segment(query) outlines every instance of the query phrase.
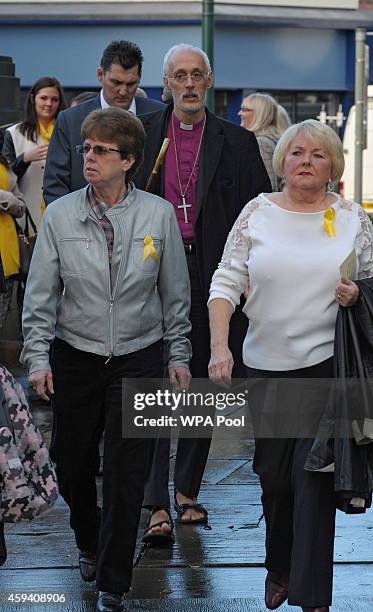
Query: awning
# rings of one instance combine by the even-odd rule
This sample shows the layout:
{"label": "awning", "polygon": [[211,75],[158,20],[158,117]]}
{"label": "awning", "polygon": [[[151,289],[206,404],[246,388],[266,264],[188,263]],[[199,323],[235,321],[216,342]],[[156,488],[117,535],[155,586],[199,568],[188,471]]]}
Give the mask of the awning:
{"label": "awning", "polygon": [[[150,25],[156,23],[200,23],[202,16],[202,2],[86,2],[31,2],[0,3],[0,23],[16,23],[21,24],[40,23],[117,23],[146,22]],[[274,6],[266,6],[235,4],[228,4],[221,2],[215,2],[215,18],[217,24],[232,24],[243,25],[321,28],[353,30],[358,27],[373,29],[373,10],[360,9],[356,10],[305,8],[290,8]]]}

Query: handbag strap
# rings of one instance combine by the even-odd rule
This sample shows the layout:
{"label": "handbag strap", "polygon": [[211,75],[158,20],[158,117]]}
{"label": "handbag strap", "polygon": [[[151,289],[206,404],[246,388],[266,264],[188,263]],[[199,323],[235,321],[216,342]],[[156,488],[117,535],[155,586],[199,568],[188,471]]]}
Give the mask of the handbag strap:
{"label": "handbag strap", "polygon": [[24,231],[23,230],[15,218],[13,216],[13,219],[17,234],[19,235],[17,236],[22,236],[24,235]]}
{"label": "handbag strap", "polygon": [[30,224],[32,229],[35,234],[37,234],[37,229],[35,224],[27,207],[26,206],[25,219],[25,228],[24,232],[27,237],[29,237],[29,231],[30,233],[29,226],[29,222]]}
{"label": "handbag strap", "polygon": [[2,263],[1,254],[0,255],[0,293],[4,293],[6,290],[5,277]]}

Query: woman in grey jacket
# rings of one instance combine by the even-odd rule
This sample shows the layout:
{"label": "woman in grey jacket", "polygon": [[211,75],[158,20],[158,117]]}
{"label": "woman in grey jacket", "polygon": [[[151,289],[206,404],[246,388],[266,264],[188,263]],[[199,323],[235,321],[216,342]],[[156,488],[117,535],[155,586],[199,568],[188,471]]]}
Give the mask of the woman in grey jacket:
{"label": "woman in grey jacket", "polygon": [[[163,378],[163,342],[168,346],[170,380],[181,390],[189,385],[190,344],[187,338],[190,328],[189,320],[190,289],[183,245],[172,206],[163,199],[136,189],[131,180],[142,160],[145,136],[141,122],[129,112],[116,108],[93,111],[82,124],[83,145],[76,147],[84,158],[84,173],[88,186],[53,202],[44,215],[34,252],[26,289],[23,317],[24,345],[22,360],[28,366],[29,380],[41,397],[53,396],[54,422],[51,453],[57,465],[60,491],[70,508],[70,523],[75,532],[82,578],[87,581],[95,580],[99,591],[97,611],[122,610],[124,606],[124,593],[130,589],[133,557],[144,489],[152,443],[149,439],[126,439],[122,437],[122,378]],[[98,510],[95,476],[99,466],[98,444],[104,429],[105,435],[103,474],[103,511]]]}

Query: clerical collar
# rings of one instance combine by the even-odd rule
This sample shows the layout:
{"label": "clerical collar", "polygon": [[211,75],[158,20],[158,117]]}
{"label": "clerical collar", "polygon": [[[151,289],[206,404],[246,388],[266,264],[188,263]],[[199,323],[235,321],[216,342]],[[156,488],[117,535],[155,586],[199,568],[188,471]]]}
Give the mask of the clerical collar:
{"label": "clerical collar", "polygon": [[202,126],[205,120],[204,116],[200,121],[195,124],[186,124],[179,120],[175,113],[173,112],[174,125],[179,128],[186,131],[192,131],[193,129],[197,129]]}

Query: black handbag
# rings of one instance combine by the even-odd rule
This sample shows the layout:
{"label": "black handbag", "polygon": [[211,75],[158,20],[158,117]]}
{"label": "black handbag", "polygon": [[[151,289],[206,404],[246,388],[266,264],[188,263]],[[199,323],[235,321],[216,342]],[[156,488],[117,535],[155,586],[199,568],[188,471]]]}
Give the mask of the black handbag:
{"label": "black handbag", "polygon": [[[16,221],[15,222],[19,241],[20,263],[19,279],[22,281],[26,280],[29,270],[32,256],[37,236],[37,229],[35,224],[28,209],[26,207],[25,220],[25,227],[24,231]],[[32,228],[33,235],[29,236]]]}

